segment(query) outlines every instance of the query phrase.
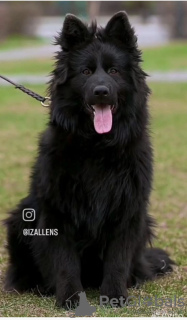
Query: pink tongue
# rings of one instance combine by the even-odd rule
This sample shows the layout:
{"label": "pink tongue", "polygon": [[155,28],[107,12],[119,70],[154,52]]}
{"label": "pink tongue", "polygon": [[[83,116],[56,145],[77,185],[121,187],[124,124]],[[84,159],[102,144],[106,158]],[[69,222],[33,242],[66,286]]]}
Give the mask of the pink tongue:
{"label": "pink tongue", "polygon": [[94,126],[97,133],[101,134],[106,133],[110,131],[112,127],[112,114],[111,110],[110,105],[98,106],[100,105],[94,105],[95,112],[94,119]]}

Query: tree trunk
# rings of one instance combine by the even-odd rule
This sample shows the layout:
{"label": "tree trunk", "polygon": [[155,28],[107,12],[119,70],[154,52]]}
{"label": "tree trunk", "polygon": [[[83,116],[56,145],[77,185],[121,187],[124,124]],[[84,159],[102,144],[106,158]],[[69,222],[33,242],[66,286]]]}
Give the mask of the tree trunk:
{"label": "tree trunk", "polygon": [[98,16],[100,12],[100,1],[89,1],[88,4],[88,10],[89,16],[91,20],[97,19]]}

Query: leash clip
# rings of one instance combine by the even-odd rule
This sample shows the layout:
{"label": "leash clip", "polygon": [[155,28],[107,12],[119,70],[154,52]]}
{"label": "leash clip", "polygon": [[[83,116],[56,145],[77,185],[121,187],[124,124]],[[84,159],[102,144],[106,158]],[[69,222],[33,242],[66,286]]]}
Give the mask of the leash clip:
{"label": "leash clip", "polygon": [[45,107],[49,107],[51,102],[51,101],[50,97],[45,97],[45,98],[42,102],[41,100],[41,105]]}

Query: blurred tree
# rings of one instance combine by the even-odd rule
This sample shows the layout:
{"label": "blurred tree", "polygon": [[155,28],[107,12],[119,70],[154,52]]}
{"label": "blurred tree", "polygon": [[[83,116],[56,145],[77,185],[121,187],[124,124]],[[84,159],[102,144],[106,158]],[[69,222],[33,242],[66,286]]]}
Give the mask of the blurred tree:
{"label": "blurred tree", "polygon": [[187,18],[186,20],[187,12],[187,1],[162,1],[164,2],[159,2],[157,3],[158,9],[158,13],[161,17],[164,23],[168,24],[168,25],[170,29],[171,37],[176,39],[179,38],[183,39],[187,39]]}
{"label": "blurred tree", "polygon": [[146,21],[149,16],[154,13],[155,13],[156,4],[155,1],[124,1],[124,6],[125,8],[128,12],[130,14],[140,15],[142,17],[143,21]]}
{"label": "blurred tree", "polygon": [[127,11],[128,14],[132,14],[139,15],[145,19],[151,14],[155,11],[155,1],[101,1],[100,4],[100,14],[103,15],[111,15],[118,11],[124,10]]}
{"label": "blurred tree", "polygon": [[173,33],[173,37],[178,38],[187,38],[187,24],[186,20],[187,10],[187,3],[185,3],[181,1],[176,1],[175,5],[174,14],[174,18]]}
{"label": "blurred tree", "polygon": [[[60,15],[64,16],[65,14],[70,13],[81,16],[87,16],[87,1],[52,1],[48,6],[48,10],[47,14],[50,14],[51,9],[49,12],[50,6],[54,15]],[[42,6],[45,13],[46,13],[46,7],[44,7]]]}
{"label": "blurred tree", "polygon": [[101,6],[101,2],[99,1],[89,1],[88,4],[88,13],[91,20],[97,19],[96,18],[100,13]]}
{"label": "blurred tree", "polygon": [[33,35],[35,27],[35,23],[34,19],[40,15],[41,13],[40,3],[30,1],[26,2],[15,1],[15,2],[11,1],[10,2],[6,2],[0,3],[0,38],[2,39],[10,35]]}
{"label": "blurred tree", "polygon": [[8,21],[7,20],[8,16],[7,7],[5,3],[3,2],[1,3],[0,1],[0,40],[4,39],[7,35],[8,31],[7,29],[7,25]]}

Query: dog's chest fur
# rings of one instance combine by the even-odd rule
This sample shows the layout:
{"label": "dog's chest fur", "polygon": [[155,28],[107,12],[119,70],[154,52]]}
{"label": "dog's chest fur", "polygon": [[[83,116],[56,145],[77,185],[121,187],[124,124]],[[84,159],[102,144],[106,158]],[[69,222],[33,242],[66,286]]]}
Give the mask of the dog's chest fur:
{"label": "dog's chest fur", "polygon": [[128,162],[126,157],[110,147],[106,148],[102,148],[102,144],[91,142],[83,143],[78,139],[68,138],[56,147],[54,152],[50,155],[49,164],[52,169],[48,168],[48,172],[52,172],[53,176],[49,177],[48,183],[50,184],[50,196],[58,205],[62,216],[68,215],[76,228],[97,237],[98,232],[102,232],[107,224],[118,224],[123,216],[123,212],[130,201],[134,198],[133,193],[136,193],[134,177],[134,170],[131,163]]}

